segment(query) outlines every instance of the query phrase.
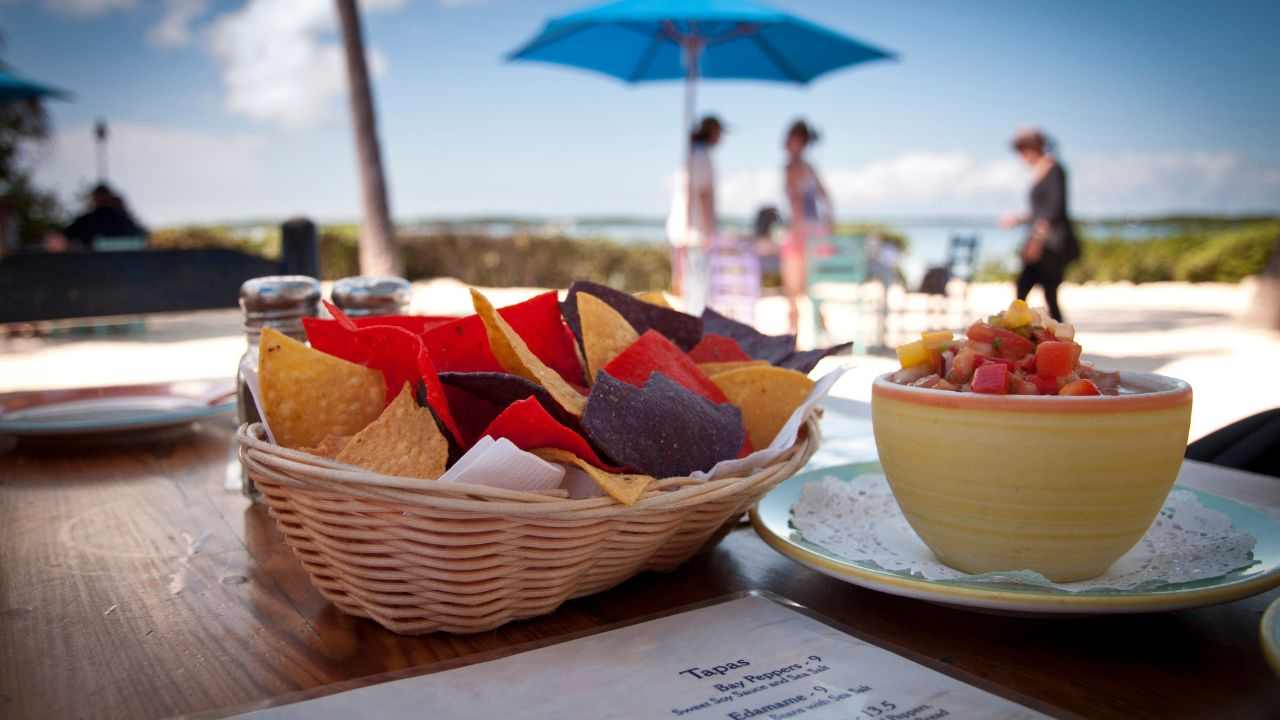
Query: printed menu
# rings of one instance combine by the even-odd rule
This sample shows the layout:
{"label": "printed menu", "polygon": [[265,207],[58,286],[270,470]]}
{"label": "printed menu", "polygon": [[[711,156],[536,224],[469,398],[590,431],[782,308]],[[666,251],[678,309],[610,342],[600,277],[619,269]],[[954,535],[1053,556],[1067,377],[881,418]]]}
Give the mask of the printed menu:
{"label": "printed menu", "polygon": [[692,720],[758,720],[852,718],[863,720],[928,720],[972,718],[1019,720],[1046,716],[846,634],[787,605],[759,595],[752,595],[467,667],[379,684],[238,716],[255,720],[354,718],[686,718]]}

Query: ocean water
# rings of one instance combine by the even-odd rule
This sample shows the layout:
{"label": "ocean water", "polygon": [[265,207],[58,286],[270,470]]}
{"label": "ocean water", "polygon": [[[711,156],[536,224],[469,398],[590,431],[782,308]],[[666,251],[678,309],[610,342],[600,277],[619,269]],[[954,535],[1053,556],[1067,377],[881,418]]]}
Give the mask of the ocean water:
{"label": "ocean water", "polygon": [[[1026,228],[1005,229],[990,221],[972,220],[937,220],[888,219],[871,221],[886,226],[906,236],[909,248],[901,260],[900,267],[910,287],[917,286],[929,266],[945,263],[952,236],[975,236],[979,238],[977,267],[992,261],[1002,262],[1010,270],[1017,268],[1017,250],[1025,236]],[[496,222],[464,223],[469,230],[499,236],[522,232],[534,234],[560,234],[578,238],[600,238],[622,243],[665,244],[665,224],[658,220],[635,220],[623,222],[566,219],[544,222]],[[1097,237],[1119,236],[1137,240],[1168,233],[1168,228],[1155,224],[1136,223],[1119,226],[1104,226],[1092,223],[1078,223],[1077,228],[1085,235]],[[722,232],[746,235],[750,230],[745,224],[730,222],[722,225]]]}

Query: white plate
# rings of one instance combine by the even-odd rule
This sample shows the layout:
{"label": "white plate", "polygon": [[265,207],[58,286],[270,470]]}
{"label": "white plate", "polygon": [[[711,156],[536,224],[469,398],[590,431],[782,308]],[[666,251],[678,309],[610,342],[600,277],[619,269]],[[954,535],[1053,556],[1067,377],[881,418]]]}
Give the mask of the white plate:
{"label": "white plate", "polygon": [[852,584],[887,593],[943,604],[992,612],[1050,616],[1156,612],[1204,606],[1242,599],[1280,586],[1280,522],[1258,508],[1188,487],[1203,505],[1228,515],[1235,526],[1247,530],[1257,539],[1253,565],[1211,579],[1168,585],[1140,592],[1102,589],[1076,592],[1026,586],[930,580],[902,571],[885,570],[870,562],[846,558],[807,540],[790,523],[791,510],[806,482],[832,475],[846,480],[862,474],[883,472],[877,462],[823,468],[791,477],[772,490],[751,511],[752,524],[764,541],[778,552],[817,571]]}
{"label": "white plate", "polygon": [[0,434],[31,438],[128,432],[165,429],[187,424],[202,418],[233,412],[235,408],[234,380],[208,380],[158,384],[22,392],[0,395]]}

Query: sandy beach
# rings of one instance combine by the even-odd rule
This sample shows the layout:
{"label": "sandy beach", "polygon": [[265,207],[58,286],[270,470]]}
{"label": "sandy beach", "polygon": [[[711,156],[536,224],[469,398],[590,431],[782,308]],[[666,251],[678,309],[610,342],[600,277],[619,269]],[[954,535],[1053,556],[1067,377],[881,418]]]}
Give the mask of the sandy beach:
{"label": "sandy beach", "polygon": [[[1250,326],[1243,321],[1252,289],[1248,282],[1234,285],[1174,283],[1064,285],[1061,294],[1063,307],[1077,327],[1088,358],[1102,367],[1167,374],[1188,380],[1196,390],[1191,433],[1193,439],[1242,417],[1280,405],[1280,383],[1259,382],[1253,369],[1264,367],[1263,359],[1280,357],[1280,333]],[[245,348],[238,310],[148,318],[144,332],[0,340],[0,391],[134,383],[229,376]],[[886,352],[861,353],[827,360],[814,371],[820,374],[843,362],[853,367],[836,389],[836,395],[867,401],[872,377],[895,368],[897,362]],[[417,282],[411,310],[416,314],[457,315],[472,312],[466,286],[452,278]],[[957,301],[945,322],[957,328],[968,318],[999,312],[1013,297],[1012,287],[1004,284],[976,284],[970,287],[967,314]],[[901,336],[940,320],[925,313],[924,297],[897,295],[891,301],[905,310],[891,315],[890,329]],[[786,306],[781,297],[767,297],[758,302],[756,322],[762,330],[773,333],[785,331]],[[834,336],[867,323],[867,312],[833,303],[827,312],[828,326]],[[486,291],[498,306],[516,302],[540,291],[536,288],[497,288]]]}

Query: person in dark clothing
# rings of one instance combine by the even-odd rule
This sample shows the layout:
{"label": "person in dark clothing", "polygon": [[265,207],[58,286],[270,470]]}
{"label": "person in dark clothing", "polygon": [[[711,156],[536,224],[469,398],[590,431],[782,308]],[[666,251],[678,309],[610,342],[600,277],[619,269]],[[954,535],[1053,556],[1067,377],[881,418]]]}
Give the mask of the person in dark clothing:
{"label": "person in dark clothing", "polygon": [[1038,128],[1019,131],[1013,141],[1013,148],[1032,169],[1033,182],[1030,194],[1030,212],[1025,215],[1010,215],[1001,220],[1002,227],[1028,225],[1030,229],[1021,251],[1023,267],[1017,279],[1017,298],[1025,300],[1034,285],[1041,285],[1051,317],[1063,321],[1057,293],[1068,265],[1079,257],[1080,245],[1068,216],[1067,181],[1065,170],[1052,154],[1050,140]]}
{"label": "person in dark clothing", "polygon": [[1231,424],[1195,441],[1188,446],[1185,456],[1190,459],[1280,478],[1280,408],[1276,408],[1249,417]]}
{"label": "person in dark clothing", "polygon": [[91,209],[74,220],[63,232],[69,248],[85,250],[92,250],[96,238],[146,237],[149,232],[135,220],[124,205],[122,199],[105,184],[98,184],[91,192]]}

